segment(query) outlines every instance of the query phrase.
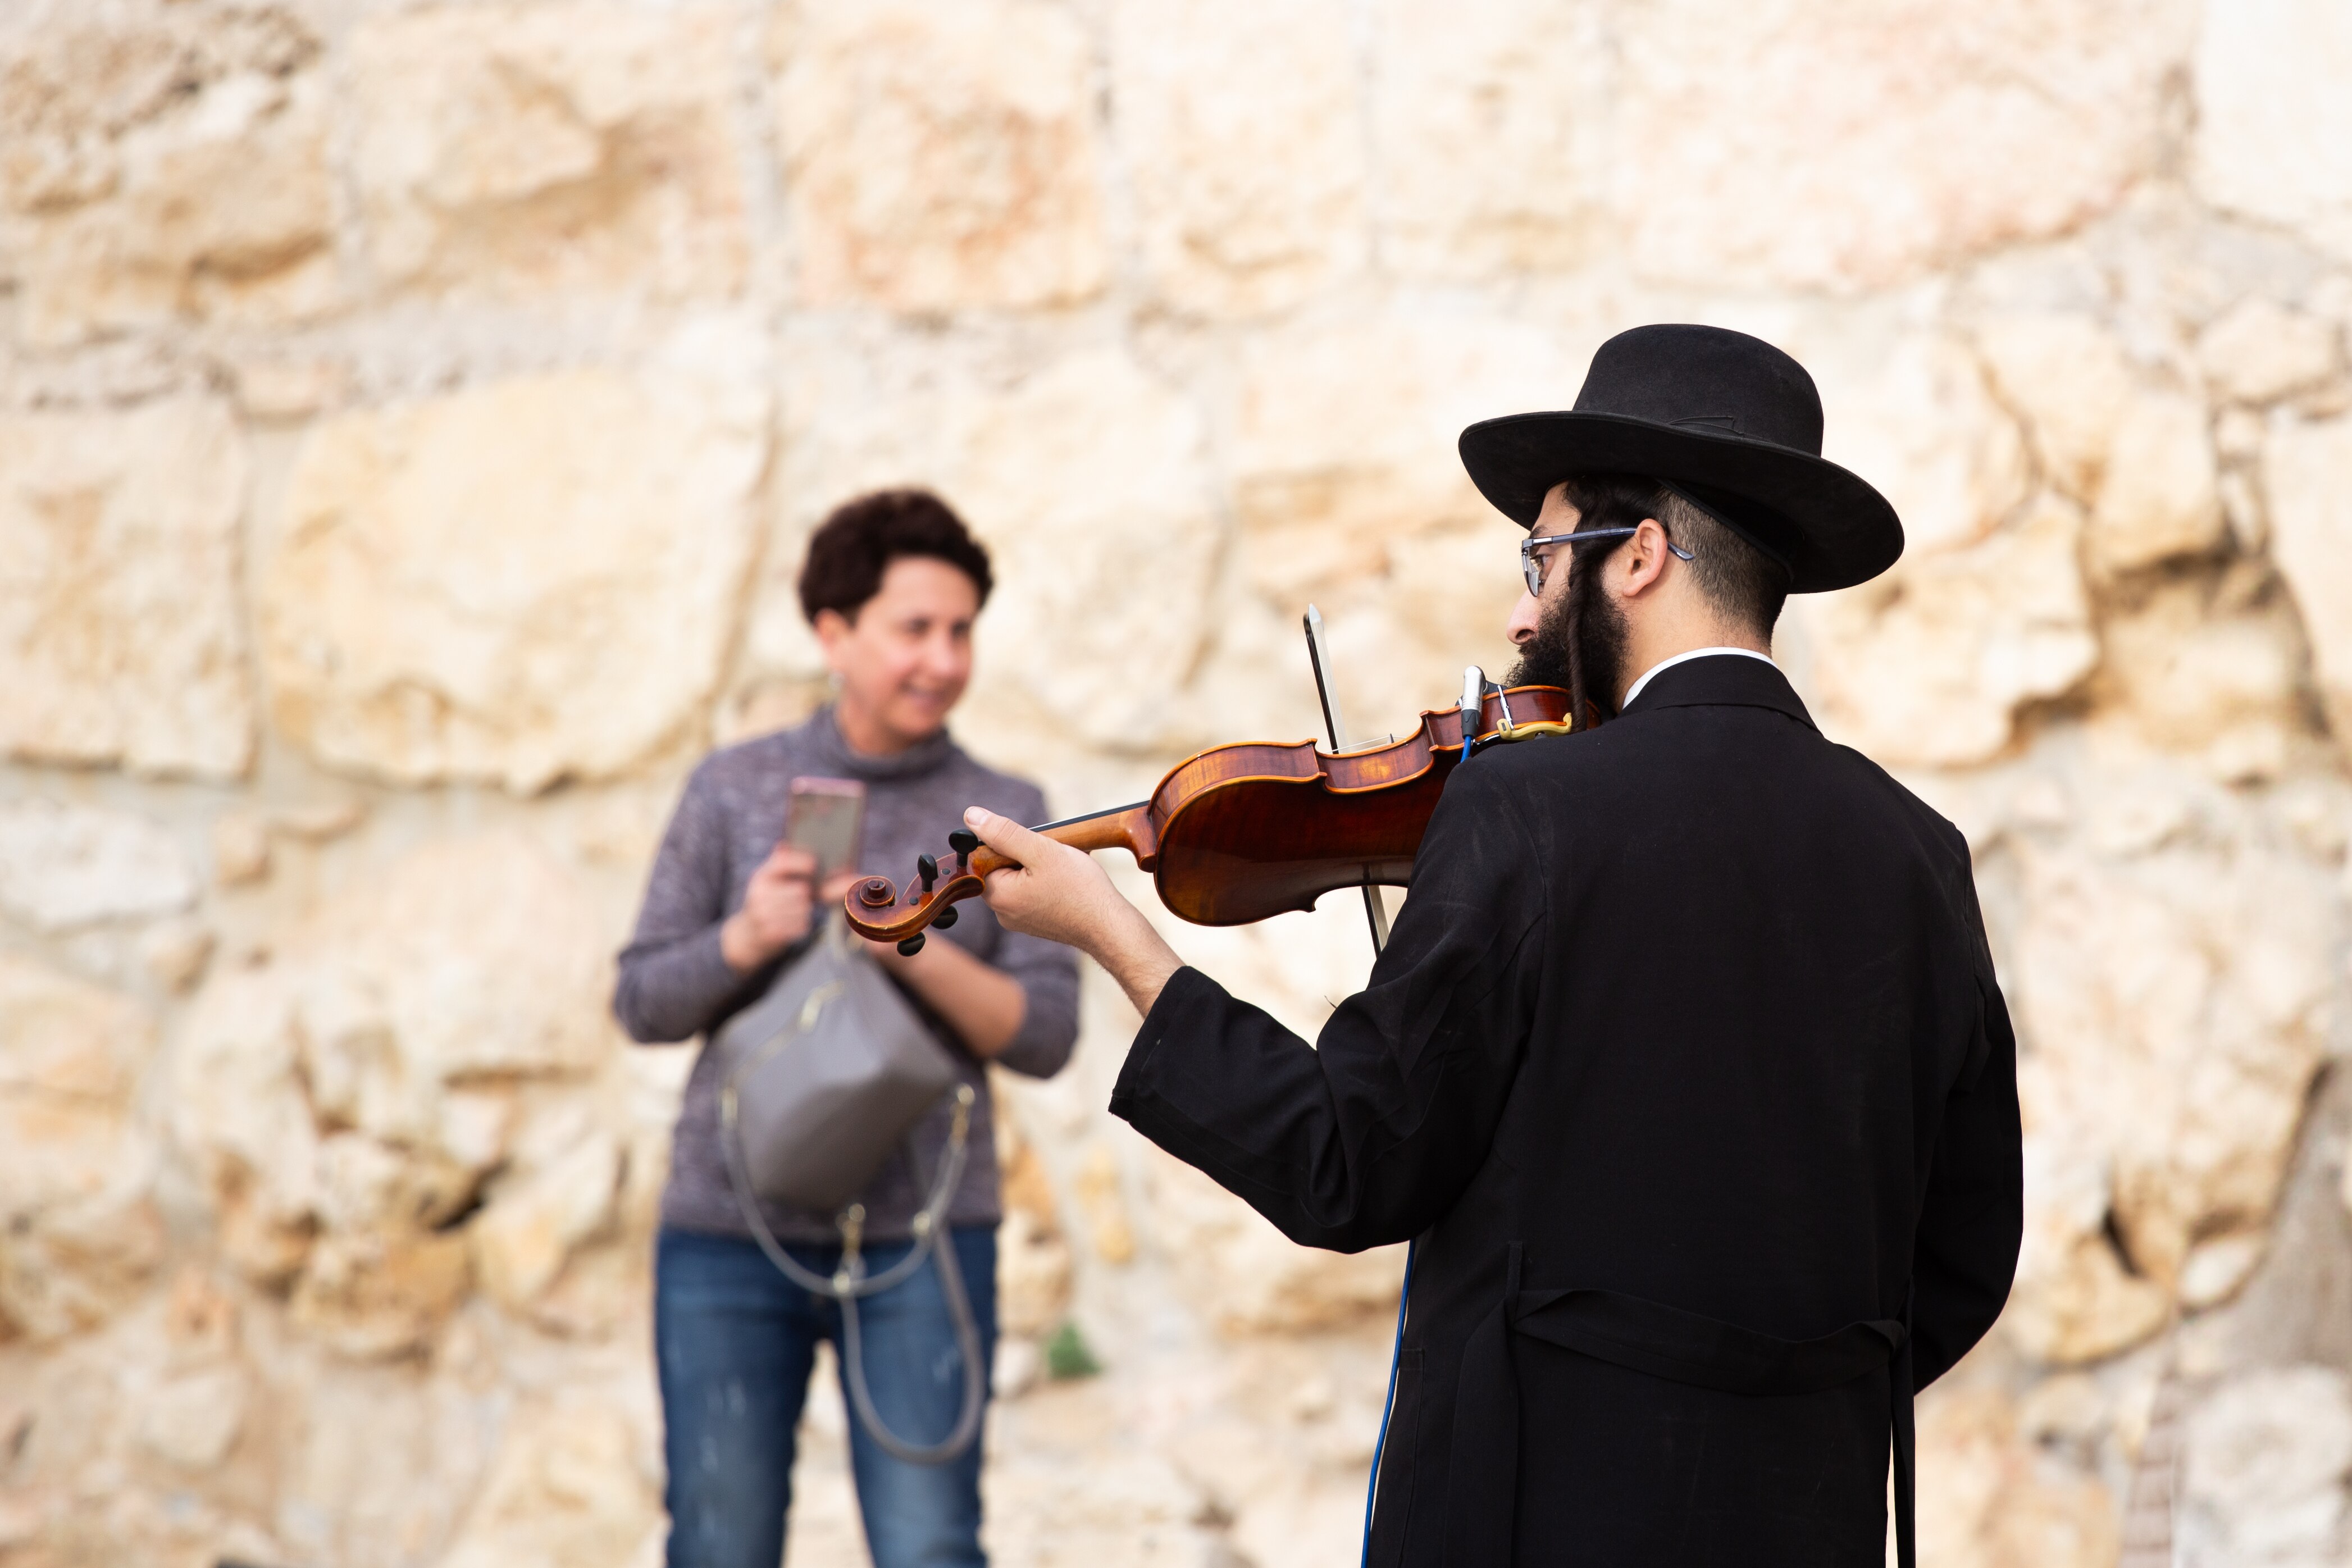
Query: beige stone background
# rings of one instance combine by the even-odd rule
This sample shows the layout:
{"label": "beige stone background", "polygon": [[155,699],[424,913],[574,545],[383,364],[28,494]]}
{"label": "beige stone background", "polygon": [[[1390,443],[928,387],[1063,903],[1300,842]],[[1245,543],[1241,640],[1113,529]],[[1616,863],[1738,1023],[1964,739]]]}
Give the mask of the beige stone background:
{"label": "beige stone background", "polygon": [[[659,1424],[648,1363],[647,1246],[685,1049],[625,1049],[603,1005],[652,845],[686,770],[709,745],[798,718],[823,689],[789,587],[806,530],[862,486],[931,482],[964,509],[1003,566],[961,735],[1075,809],[1130,798],[1190,749],[1316,728],[1296,619],[1311,596],[1331,618],[1359,729],[1403,728],[1474,660],[1499,668],[1516,531],[1481,508],[1450,454],[1470,417],[1566,403],[1601,339],[1643,320],[1708,320],[1767,335],[1816,372],[1834,455],[1895,499],[1911,547],[1885,581],[1790,610],[1780,647],[1828,731],[1890,765],[1968,831],[2022,1047],[2029,1226],[2016,1293],[1996,1333],[1922,1405],[1924,1562],[1936,1568],[2352,1563],[2352,1224],[2345,1210],[2347,837],[2352,837],[2352,15],[2335,0],[646,0],[414,5],[356,0],[12,0],[0,9],[0,1564],[646,1565],[659,1558]],[[1400,1259],[1305,1255],[1102,1110],[1132,1016],[1095,976],[1079,1058],[1057,1082],[1008,1084],[1007,1346],[987,1485],[998,1562],[1234,1567],[1352,1562]],[[1340,901],[1251,931],[1175,933],[1190,956],[1310,1030],[1369,963],[1360,914]],[[835,1398],[811,1411],[793,1561],[859,1561]],[[1076,1321],[1108,1369],[1088,1381],[1041,1380],[1040,1339]]]}

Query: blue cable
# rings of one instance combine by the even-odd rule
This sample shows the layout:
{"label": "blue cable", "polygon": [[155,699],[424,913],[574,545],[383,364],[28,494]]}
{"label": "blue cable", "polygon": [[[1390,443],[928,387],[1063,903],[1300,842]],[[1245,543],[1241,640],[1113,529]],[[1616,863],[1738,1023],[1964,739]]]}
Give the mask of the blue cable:
{"label": "blue cable", "polygon": [[1392,1412],[1401,1360],[1402,1338],[1405,1323],[1415,1254],[1416,1243],[1409,1241],[1387,1392],[1380,1431],[1377,1438],[1368,1487],[1360,1568],[1369,1568],[1370,1537],[1381,1459]]}

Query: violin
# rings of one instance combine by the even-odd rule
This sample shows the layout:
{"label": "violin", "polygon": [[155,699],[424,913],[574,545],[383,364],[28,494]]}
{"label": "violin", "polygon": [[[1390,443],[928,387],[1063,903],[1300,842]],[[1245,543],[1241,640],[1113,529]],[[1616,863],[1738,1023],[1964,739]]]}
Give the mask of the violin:
{"label": "violin", "polygon": [[[1570,731],[1570,695],[1551,685],[1497,688],[1474,678],[1458,707],[1423,710],[1412,734],[1351,750],[1326,752],[1316,742],[1228,743],[1201,752],[1172,767],[1145,801],[1045,824],[1033,830],[1080,850],[1125,849],[1152,876],[1165,907],[1187,921],[1212,926],[1244,925],[1285,911],[1311,910],[1322,894],[1349,887],[1404,886],[1446,780],[1470,749]],[[956,903],[982,893],[987,874],[1017,864],[961,827],[948,835],[953,867],[922,854],[905,900],[887,878],[866,878],[845,896],[845,922],[859,937],[898,942],[902,953],[919,951],[926,927],[952,925]]]}

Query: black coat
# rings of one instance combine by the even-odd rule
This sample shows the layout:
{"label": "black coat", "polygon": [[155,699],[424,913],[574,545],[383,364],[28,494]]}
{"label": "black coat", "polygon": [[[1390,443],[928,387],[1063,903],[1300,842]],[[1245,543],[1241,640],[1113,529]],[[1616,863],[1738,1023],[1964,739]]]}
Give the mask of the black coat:
{"label": "black coat", "polygon": [[1143,1024],[1114,1091],[1113,1111],[1249,1202],[1296,1242],[1347,1251],[1414,1238],[1409,1314],[1378,1487],[1373,1564],[1884,1564],[1890,1428],[1907,1450],[1910,1394],[1950,1367],[1993,1322],[2009,1290],[2021,1233],[2020,1129],[2012,1031],[1992,970],[1962,836],[1866,759],[1822,740],[1780,672],[1754,658],[1708,656],[1660,672],[1619,720],[1584,735],[1496,745],[1454,773],[1421,849],[1409,898],[1365,990],[1339,1007],[1314,1047],[1192,969],[1175,975]]}

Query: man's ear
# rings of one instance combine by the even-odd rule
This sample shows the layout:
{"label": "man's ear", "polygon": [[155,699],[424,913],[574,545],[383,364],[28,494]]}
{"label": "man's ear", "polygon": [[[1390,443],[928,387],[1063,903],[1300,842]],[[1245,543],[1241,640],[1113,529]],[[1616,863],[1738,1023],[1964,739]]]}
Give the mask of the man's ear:
{"label": "man's ear", "polygon": [[1662,524],[1653,518],[1646,518],[1637,526],[1638,530],[1619,552],[1627,568],[1622,590],[1627,597],[1641,597],[1664,578],[1667,535]]}

